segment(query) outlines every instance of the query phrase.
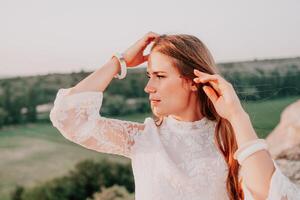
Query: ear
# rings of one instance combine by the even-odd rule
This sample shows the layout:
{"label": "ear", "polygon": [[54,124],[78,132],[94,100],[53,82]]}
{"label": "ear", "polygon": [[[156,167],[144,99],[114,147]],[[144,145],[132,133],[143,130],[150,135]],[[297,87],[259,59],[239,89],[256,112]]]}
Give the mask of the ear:
{"label": "ear", "polygon": [[191,89],[191,90],[195,92],[196,91],[198,90],[196,86],[192,86]]}
{"label": "ear", "polygon": [[193,80],[190,86],[191,90],[195,92],[195,91],[199,90],[198,89],[195,82]]}
{"label": "ear", "polygon": [[183,78],[182,79],[184,86],[187,90],[192,91],[194,92],[198,90],[197,85],[197,83],[196,83],[192,80],[185,78],[181,76],[179,76]]}

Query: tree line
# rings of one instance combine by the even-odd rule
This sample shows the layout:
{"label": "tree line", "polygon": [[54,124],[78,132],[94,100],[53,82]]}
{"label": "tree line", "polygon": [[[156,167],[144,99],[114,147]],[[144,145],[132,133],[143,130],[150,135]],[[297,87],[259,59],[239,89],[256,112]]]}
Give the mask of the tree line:
{"label": "tree line", "polygon": [[19,185],[12,191],[10,196],[12,200],[89,200],[110,200],[114,199],[125,200],[134,200],[134,189],[135,191],[134,179],[131,164],[122,164],[109,161],[106,159],[100,160],[102,161],[87,160],[77,163],[74,170],[72,170],[67,174],[61,177],[58,177],[35,186],[28,188],[22,185]]}
{"label": "tree line", "polygon": [[[81,72],[68,74],[51,74],[40,76],[7,78],[0,80],[0,127],[6,125],[42,121],[49,121],[49,113],[39,114],[37,110],[38,105],[49,104],[53,103],[58,89],[72,87],[91,73],[82,71]],[[300,69],[295,65],[290,65],[284,67],[284,72],[279,68],[267,71],[260,68],[255,68],[250,74],[246,71],[239,71],[224,67],[221,73],[228,81],[232,83],[240,99],[244,100],[253,101],[280,98],[290,96],[296,96],[300,95]],[[128,76],[122,80],[113,79],[113,80],[104,93],[104,97],[100,115],[112,116],[125,115],[133,113],[147,113],[151,112],[147,93],[144,92],[144,88],[148,80],[146,74],[146,68],[137,68],[128,71]]]}

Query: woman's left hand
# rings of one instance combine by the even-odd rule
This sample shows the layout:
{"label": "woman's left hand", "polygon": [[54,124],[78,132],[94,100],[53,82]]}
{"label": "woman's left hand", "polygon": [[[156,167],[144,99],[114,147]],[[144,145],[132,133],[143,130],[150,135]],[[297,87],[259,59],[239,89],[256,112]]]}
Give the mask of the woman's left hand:
{"label": "woman's left hand", "polygon": [[218,74],[211,75],[200,71],[195,69],[194,74],[198,77],[194,78],[194,82],[199,83],[206,84],[204,83],[208,83],[212,86],[203,86],[203,89],[206,94],[212,102],[217,112],[221,117],[226,119],[230,121],[234,118],[233,117],[245,112],[235,91],[231,83],[230,83]]}

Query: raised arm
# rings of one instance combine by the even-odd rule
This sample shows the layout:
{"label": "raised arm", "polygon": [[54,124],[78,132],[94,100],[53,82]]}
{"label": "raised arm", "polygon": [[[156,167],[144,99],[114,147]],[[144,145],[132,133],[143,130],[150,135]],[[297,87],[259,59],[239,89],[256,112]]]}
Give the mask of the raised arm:
{"label": "raised arm", "polygon": [[[243,191],[245,192],[245,200],[255,199],[256,200],[293,200],[300,199],[300,189],[283,174],[272,158],[268,150],[263,149],[247,157],[241,166]],[[249,115],[244,111],[237,95],[234,90],[233,86],[222,77],[219,75],[212,75],[195,70],[195,73],[198,77],[193,80],[197,83],[205,83],[209,82],[211,86],[204,86],[203,89],[207,96],[209,97],[220,116],[228,120],[231,124],[233,128],[237,142],[239,148],[248,142],[257,139],[258,137],[251,123]]]}
{"label": "raised arm", "polygon": [[[81,81],[76,85],[72,88],[69,94],[72,94],[87,91],[98,91],[103,92],[120,69],[120,64],[115,56],[100,68]],[[143,63],[148,60],[148,55],[144,56],[143,53],[148,44],[149,44],[159,35],[150,31],[143,37],[135,43],[124,52],[124,56],[127,67],[135,67]]]}
{"label": "raised arm", "polygon": [[[56,127],[64,137],[84,147],[100,152],[122,155],[131,158],[131,148],[135,142],[135,137],[141,133],[144,130],[145,124],[108,118],[100,116],[99,112],[102,104],[103,96],[103,92],[111,81],[113,77],[117,74],[120,68],[120,65],[117,59],[114,57],[108,61],[108,62],[74,86],[70,88],[62,88],[58,90],[54,104],[54,105],[50,113],[50,119],[54,127]],[[154,38],[155,34],[150,32],[128,49],[125,51],[124,56],[128,67],[134,67],[146,61],[148,56],[144,56],[143,52],[146,47]]]}

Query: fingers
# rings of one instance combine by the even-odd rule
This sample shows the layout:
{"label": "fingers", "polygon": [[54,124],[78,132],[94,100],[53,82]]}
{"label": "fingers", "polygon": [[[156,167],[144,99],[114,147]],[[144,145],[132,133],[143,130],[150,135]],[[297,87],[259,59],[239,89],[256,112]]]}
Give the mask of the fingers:
{"label": "fingers", "polygon": [[202,72],[199,72],[201,71],[195,69],[194,72],[194,73],[197,77],[193,80],[200,82],[205,83],[205,82],[214,81],[214,82],[222,84],[228,86],[226,85],[230,85],[230,83],[223,78],[223,77],[218,74],[213,74],[213,75]]}
{"label": "fingers", "polygon": [[145,35],[149,38],[155,38],[161,36],[159,34],[151,31],[149,32]]}
{"label": "fingers", "polygon": [[217,80],[226,81],[226,80],[222,78],[219,74],[213,74],[213,75],[202,72],[198,70],[194,69],[194,74],[199,77],[201,81],[205,81],[207,82],[209,80]]}
{"label": "fingers", "polygon": [[160,36],[159,34],[155,33],[150,31],[150,32],[147,33],[144,38],[145,38],[144,41],[148,44],[156,38]]}
{"label": "fingers", "polygon": [[195,75],[199,77],[194,78],[194,81],[197,83],[203,83],[203,84],[208,82],[217,93],[220,97],[223,93],[221,88],[225,88],[221,86],[228,84],[227,83],[227,81],[221,77],[221,76],[217,74],[213,74],[213,75],[205,73],[195,69],[194,72]]}
{"label": "fingers", "polygon": [[218,95],[221,96],[222,94],[222,92],[217,83],[213,81],[209,81],[210,85],[214,88],[212,89],[215,89]]}
{"label": "fingers", "polygon": [[209,86],[204,86],[203,89],[206,94],[210,100],[211,100],[213,104],[218,100],[218,96],[214,90]]}
{"label": "fingers", "polygon": [[144,63],[146,61],[148,61],[149,55],[148,53],[148,55],[144,55],[143,58]]}
{"label": "fingers", "polygon": [[222,92],[218,85],[218,80],[216,79],[212,80],[202,81],[202,80],[198,78],[194,78],[194,82],[198,83],[202,83],[204,84],[208,82],[213,88],[215,90],[216,90],[217,93],[220,97],[222,94]]}
{"label": "fingers", "polygon": [[160,36],[159,34],[152,32],[148,32],[144,37],[139,40],[138,39],[138,43],[141,45],[141,49],[144,50],[145,50],[148,45],[155,39]]}

